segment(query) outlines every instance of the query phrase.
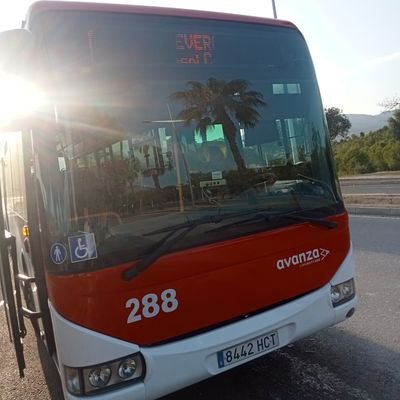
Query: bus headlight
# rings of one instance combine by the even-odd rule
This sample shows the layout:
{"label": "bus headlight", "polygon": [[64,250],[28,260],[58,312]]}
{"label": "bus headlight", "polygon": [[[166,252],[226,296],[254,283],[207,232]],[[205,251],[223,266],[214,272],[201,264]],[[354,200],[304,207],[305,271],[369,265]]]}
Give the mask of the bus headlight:
{"label": "bus headlight", "polygon": [[102,366],[91,370],[88,375],[88,380],[91,386],[95,388],[99,388],[108,385],[106,384],[110,381],[111,375],[111,369],[110,367],[106,365],[107,366]]}
{"label": "bus headlight", "polygon": [[82,391],[82,385],[80,377],[79,370],[75,368],[64,367],[65,379],[67,391],[71,393],[71,394],[80,395]]}
{"label": "bus headlight", "polygon": [[350,280],[344,282],[337,285],[331,286],[331,298],[332,304],[335,308],[336,307],[354,298],[355,294],[355,290],[354,279],[350,279]]}
{"label": "bus headlight", "polygon": [[123,379],[128,379],[132,377],[135,373],[137,368],[137,363],[134,357],[128,358],[122,361],[119,366],[118,371],[118,375]]}
{"label": "bus headlight", "polygon": [[103,364],[79,368],[64,367],[66,385],[67,391],[74,395],[83,395],[90,394],[96,391],[116,385],[120,385],[126,383],[132,383],[143,378],[145,371],[145,367],[143,357],[138,353]]}

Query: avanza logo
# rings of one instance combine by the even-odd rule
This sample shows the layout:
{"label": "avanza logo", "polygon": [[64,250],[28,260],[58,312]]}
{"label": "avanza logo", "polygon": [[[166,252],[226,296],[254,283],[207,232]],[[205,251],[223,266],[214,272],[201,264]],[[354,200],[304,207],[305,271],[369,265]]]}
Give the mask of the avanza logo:
{"label": "avanza logo", "polygon": [[277,269],[281,270],[295,266],[299,266],[301,267],[316,263],[321,261],[325,259],[330,253],[330,251],[322,248],[317,248],[300,253],[293,255],[289,257],[277,260],[276,265]]}

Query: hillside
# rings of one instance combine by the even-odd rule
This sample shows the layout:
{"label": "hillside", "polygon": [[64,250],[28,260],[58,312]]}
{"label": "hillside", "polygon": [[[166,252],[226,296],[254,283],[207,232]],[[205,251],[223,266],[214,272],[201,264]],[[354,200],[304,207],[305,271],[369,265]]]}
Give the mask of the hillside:
{"label": "hillside", "polygon": [[377,115],[359,114],[346,114],[350,121],[352,125],[350,132],[350,134],[358,134],[361,132],[368,133],[380,129],[386,125],[389,118],[392,116],[393,112],[391,111],[387,111]]}

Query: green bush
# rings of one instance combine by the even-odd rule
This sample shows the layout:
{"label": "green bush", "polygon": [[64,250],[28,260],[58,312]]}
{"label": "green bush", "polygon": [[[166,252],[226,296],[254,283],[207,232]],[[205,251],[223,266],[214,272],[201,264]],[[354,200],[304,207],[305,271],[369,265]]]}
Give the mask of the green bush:
{"label": "green bush", "polygon": [[400,170],[400,141],[396,139],[393,133],[389,128],[386,127],[375,132],[372,132],[366,135],[357,136],[353,136],[342,141],[333,143],[333,150],[337,168],[339,175],[347,175],[358,174],[382,171]]}

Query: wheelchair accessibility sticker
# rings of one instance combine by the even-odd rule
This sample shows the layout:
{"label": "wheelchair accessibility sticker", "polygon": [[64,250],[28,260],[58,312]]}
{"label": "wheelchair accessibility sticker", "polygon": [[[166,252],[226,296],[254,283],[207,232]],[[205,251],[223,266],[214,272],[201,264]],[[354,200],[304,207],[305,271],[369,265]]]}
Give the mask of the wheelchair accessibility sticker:
{"label": "wheelchair accessibility sticker", "polygon": [[67,251],[66,247],[63,244],[59,243],[53,243],[50,249],[50,257],[53,263],[56,264],[63,264],[67,257]]}
{"label": "wheelchair accessibility sticker", "polygon": [[71,262],[74,263],[94,259],[98,257],[97,252],[95,237],[93,233],[85,233],[80,235],[72,236],[68,238],[70,253]]}

